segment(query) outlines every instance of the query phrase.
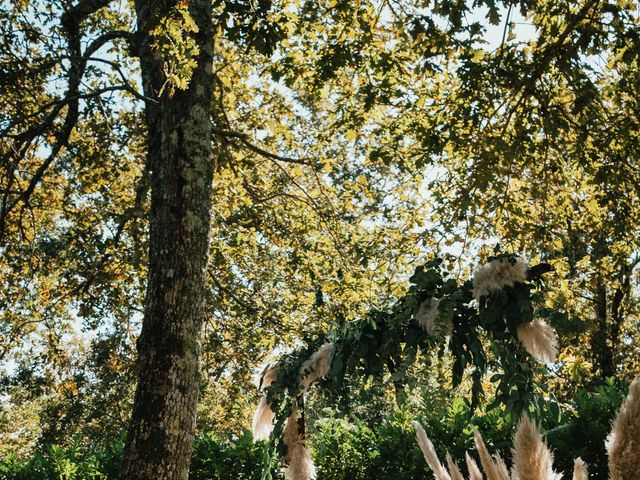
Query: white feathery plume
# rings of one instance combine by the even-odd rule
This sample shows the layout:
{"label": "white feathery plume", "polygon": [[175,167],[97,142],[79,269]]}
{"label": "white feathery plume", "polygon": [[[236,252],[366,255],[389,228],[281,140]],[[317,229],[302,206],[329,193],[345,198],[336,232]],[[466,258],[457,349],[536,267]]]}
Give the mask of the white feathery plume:
{"label": "white feathery plume", "polygon": [[447,467],[451,476],[452,480],[464,480],[464,478],[457,465],[449,453],[447,453],[446,456]]}
{"label": "white feathery plume", "polygon": [[587,464],[580,458],[578,458],[574,461],[573,480],[588,480],[588,475]]}
{"label": "white feathery plume", "polygon": [[[273,422],[275,418],[275,414],[268,403],[266,394],[262,396],[262,397],[254,414],[252,426],[253,437],[254,441],[266,440],[269,436],[273,428]],[[262,375],[260,388],[264,389],[271,385],[272,383],[277,377],[279,369],[278,370],[277,364],[271,365],[270,363],[264,370]]]}
{"label": "white feathery plume", "polygon": [[513,452],[514,462],[512,473],[513,480],[561,480],[561,475],[557,474],[553,469],[553,455],[542,438],[536,426],[526,414],[521,417],[514,439],[514,448]]}
{"label": "white feathery plume", "polygon": [[640,375],[631,384],[629,392],[614,421],[612,430],[607,439],[606,446],[608,452],[610,476],[611,480],[629,480],[637,477],[640,471]]}
{"label": "white feathery plume", "polygon": [[315,466],[306,448],[305,440],[298,430],[297,415],[295,407],[292,413],[286,422],[283,434],[283,440],[287,448],[287,453],[284,459],[284,464],[283,471],[286,480],[314,480],[316,476]]}
{"label": "white feathery plume", "polygon": [[468,452],[465,452],[466,463],[470,478],[470,480],[483,480],[483,476],[477,464],[474,459],[470,456]]}
{"label": "white feathery plume", "polygon": [[437,480],[453,480],[438,458],[433,445],[423,428],[417,421],[413,421],[412,423],[416,431],[417,440],[421,450],[427,463],[432,470]]}
{"label": "white feathery plume", "polygon": [[435,331],[435,322],[438,315],[438,309],[440,300],[432,297],[422,302],[415,314],[415,317],[420,326],[431,336]]}
{"label": "white feathery plume", "polygon": [[485,445],[481,435],[477,429],[474,429],[474,440],[483,468],[488,480],[509,480],[509,474],[505,464],[501,457],[498,455],[495,456],[495,461],[490,455]]}
{"label": "white feathery plume", "polygon": [[327,342],[322,345],[317,351],[312,354],[310,358],[303,363],[300,369],[300,373],[302,377],[300,384],[302,390],[306,390],[315,380],[326,377],[330,370],[331,355],[333,350],[333,343]]}
{"label": "white feathery plume", "polygon": [[516,257],[514,265],[507,258],[499,259],[495,259],[480,267],[475,271],[473,281],[474,287],[472,292],[473,296],[476,300],[494,291],[498,291],[507,286],[512,286],[518,282],[523,282],[527,279],[528,261],[521,257]]}
{"label": "white feathery plume", "polygon": [[557,339],[555,330],[543,320],[539,319],[535,319],[531,322],[520,323],[517,327],[517,335],[519,340],[527,351],[540,363],[550,363],[554,361],[557,353]]}

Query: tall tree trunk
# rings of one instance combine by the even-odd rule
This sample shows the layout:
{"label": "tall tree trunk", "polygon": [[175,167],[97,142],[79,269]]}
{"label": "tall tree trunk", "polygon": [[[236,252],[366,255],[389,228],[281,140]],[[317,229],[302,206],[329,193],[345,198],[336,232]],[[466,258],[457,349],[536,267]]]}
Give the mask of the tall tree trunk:
{"label": "tall tree trunk", "polygon": [[610,323],[608,312],[609,305],[606,285],[602,277],[598,276],[596,280],[595,303],[595,318],[596,324],[591,336],[591,345],[595,366],[599,374],[599,380],[603,380],[614,375],[615,371],[613,360],[613,352],[609,337]]}
{"label": "tall tree trunk", "polygon": [[138,381],[133,411],[125,448],[121,478],[128,480],[164,480],[187,479],[195,427],[199,374],[199,335],[204,314],[205,285],[209,240],[212,173],[212,155],[210,111],[213,85],[212,67],[213,45],[211,0],[192,0],[188,3],[191,15],[199,29],[194,36],[200,49],[188,89],[171,94],[164,86],[166,78],[163,69],[163,59],[151,48],[149,33],[177,2],[158,0],[135,0],[140,42],[138,47],[145,95],[158,101],[149,101],[146,106],[146,119],[148,126],[148,159],[151,175],[151,200],[148,283],[144,321],[138,344]]}

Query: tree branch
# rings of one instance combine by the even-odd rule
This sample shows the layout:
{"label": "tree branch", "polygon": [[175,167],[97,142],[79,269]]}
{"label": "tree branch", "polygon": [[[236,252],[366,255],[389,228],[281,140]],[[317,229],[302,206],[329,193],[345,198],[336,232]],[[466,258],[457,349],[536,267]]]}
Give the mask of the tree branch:
{"label": "tree branch", "polygon": [[248,135],[244,133],[225,130],[221,130],[214,128],[212,130],[214,134],[228,138],[237,139],[250,150],[270,159],[290,163],[300,164],[309,166],[313,165],[309,161],[302,159],[287,157],[272,153],[252,143],[249,139]]}
{"label": "tree branch", "polygon": [[534,88],[537,81],[544,73],[553,59],[553,57],[562,47],[567,38],[575,29],[579,24],[599,2],[599,0],[590,0],[585,3],[558,37],[556,41],[543,48],[542,57],[534,71],[517,89],[514,95],[517,99],[514,105],[510,108],[505,116],[506,120],[502,132],[503,136],[506,131],[510,123],[513,116],[526,97]]}
{"label": "tree branch", "polygon": [[[79,91],[87,60],[92,53],[96,51],[107,42],[124,34],[124,32],[116,31],[107,33],[92,42],[83,54],[81,47],[81,38],[80,23],[93,13],[108,5],[113,0],[83,0],[65,11],[60,18],[62,29],[67,41],[67,49],[70,62],[67,78],[67,87],[65,95],[60,103],[55,105],[53,109],[41,123],[14,137],[13,141],[2,158],[2,162],[10,179],[15,179],[15,173],[19,163],[25,156],[35,140],[46,132],[54,129],[58,116],[66,105],[67,109],[61,129],[55,134],[55,142],[51,147],[51,152],[33,174],[26,189],[21,192],[14,201],[10,201],[9,194],[5,192],[0,210],[0,244],[4,242],[5,223],[10,211],[20,203],[27,205],[33,192],[42,179],[46,171],[67,144],[79,117],[79,101],[83,95]],[[14,180],[9,180],[10,186]]]}
{"label": "tree branch", "polygon": [[539,278],[543,275],[555,270],[552,265],[548,263],[542,263],[534,266],[530,267],[527,273],[527,280],[531,280]]}

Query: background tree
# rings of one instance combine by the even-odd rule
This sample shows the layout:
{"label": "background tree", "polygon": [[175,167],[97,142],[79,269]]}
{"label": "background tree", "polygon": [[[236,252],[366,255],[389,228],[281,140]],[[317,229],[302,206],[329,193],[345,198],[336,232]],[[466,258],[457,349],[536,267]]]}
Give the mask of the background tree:
{"label": "background tree", "polygon": [[[598,383],[611,376],[633,377],[634,367],[621,360],[623,356],[635,356],[637,332],[637,305],[632,286],[636,281],[638,214],[633,206],[637,201],[637,134],[637,96],[638,40],[637,13],[627,4],[605,5],[587,2],[568,9],[567,21],[545,19],[542,14],[532,17],[541,37],[535,42],[504,42],[495,52],[461,74],[459,79],[443,80],[444,96],[461,108],[451,117],[448,112],[439,117],[447,125],[464,125],[455,138],[448,138],[443,164],[448,173],[433,183],[441,220],[436,220],[446,231],[459,235],[460,240],[494,236],[538,258],[552,258],[559,275],[553,282],[555,291],[548,304],[556,313],[557,325],[569,334],[566,353],[561,356],[559,378]],[[491,91],[478,86],[478,81],[492,84],[493,98],[483,92]],[[505,32],[513,27],[506,19]],[[472,112],[464,105],[473,105]]]}

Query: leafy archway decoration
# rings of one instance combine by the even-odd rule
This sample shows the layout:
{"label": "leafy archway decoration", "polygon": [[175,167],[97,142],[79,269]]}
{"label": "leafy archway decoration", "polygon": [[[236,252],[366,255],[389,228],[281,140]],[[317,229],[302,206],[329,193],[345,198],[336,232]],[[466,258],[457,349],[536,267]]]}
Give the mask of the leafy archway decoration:
{"label": "leafy archway decoration", "polygon": [[454,359],[452,377],[454,386],[460,385],[466,368],[471,368],[472,389],[470,402],[472,406],[478,405],[483,395],[482,377],[487,371],[486,339],[502,371],[492,376],[491,381],[497,383],[495,404],[503,404],[507,412],[522,413],[533,400],[533,360],[542,363],[552,362],[555,358],[557,343],[555,332],[541,317],[545,310],[536,311],[535,305],[540,304],[544,291],[542,275],[553,269],[548,263],[530,267],[523,257],[512,254],[500,254],[489,258],[487,263],[476,270],[472,278],[460,284],[443,269],[441,259],[434,259],[416,268],[410,280],[408,291],[387,310],[372,309],[366,316],[353,323],[338,319],[328,335],[282,356],[276,363],[268,365],[262,373],[261,387],[264,395],[255,413],[253,428],[255,440],[269,439],[262,479],[270,479],[276,458],[282,459],[286,478],[293,480],[307,480],[315,478],[314,468],[305,446],[304,409],[304,394],[311,385],[317,382],[337,396],[341,395],[346,376],[382,378],[386,368],[396,379],[417,360],[419,352],[428,353],[443,346],[446,341]]}

